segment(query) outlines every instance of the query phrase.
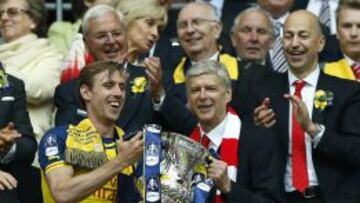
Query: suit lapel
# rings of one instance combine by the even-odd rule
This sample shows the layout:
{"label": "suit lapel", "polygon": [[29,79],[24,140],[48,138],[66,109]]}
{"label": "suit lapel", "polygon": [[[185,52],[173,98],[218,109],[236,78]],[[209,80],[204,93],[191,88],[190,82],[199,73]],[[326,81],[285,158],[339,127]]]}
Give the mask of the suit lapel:
{"label": "suit lapel", "polygon": [[282,146],[286,147],[282,150],[285,150],[287,154],[288,147],[287,149],[289,138],[289,101],[282,96],[286,93],[289,93],[289,91],[288,76],[286,72],[285,74],[280,74],[281,78],[279,78],[277,88],[276,86],[277,92],[278,102],[276,102],[278,106],[276,108],[277,110],[276,115],[277,113],[276,119],[278,123],[279,127],[280,134],[283,135],[282,140],[283,144]]}
{"label": "suit lapel", "polygon": [[145,94],[147,93],[146,90],[142,93],[133,93],[132,90],[133,82],[135,78],[140,77],[145,77],[145,73],[144,68],[131,65],[129,65],[128,70],[130,75],[129,80],[127,84],[127,88],[126,99],[124,106],[119,118],[118,123],[125,129],[129,122],[137,111],[142,100]]}
{"label": "suit lapel", "polygon": [[[330,86],[330,85],[329,81],[326,75],[321,71],[320,72],[320,73],[316,89],[315,91],[321,90],[328,91]],[[324,124],[324,115],[326,112],[326,111],[318,109],[314,107],[313,106],[312,118],[313,122]]]}

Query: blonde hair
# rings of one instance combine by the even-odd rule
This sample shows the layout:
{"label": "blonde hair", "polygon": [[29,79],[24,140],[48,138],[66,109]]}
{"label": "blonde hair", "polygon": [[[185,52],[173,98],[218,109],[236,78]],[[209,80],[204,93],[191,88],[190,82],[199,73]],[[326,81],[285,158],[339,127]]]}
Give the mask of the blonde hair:
{"label": "blonde hair", "polygon": [[166,5],[161,5],[158,0],[118,0],[114,5],[116,9],[123,13],[129,25],[136,20],[141,18],[145,18],[148,17],[156,19],[160,19],[161,23],[162,23],[162,27],[165,27],[167,23],[168,19],[167,13],[167,9]]}

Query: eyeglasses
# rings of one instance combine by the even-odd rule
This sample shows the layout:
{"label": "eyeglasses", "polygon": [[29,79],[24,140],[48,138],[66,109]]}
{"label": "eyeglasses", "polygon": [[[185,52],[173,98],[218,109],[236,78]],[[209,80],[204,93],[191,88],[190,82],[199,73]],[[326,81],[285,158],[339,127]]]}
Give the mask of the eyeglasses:
{"label": "eyeglasses", "polygon": [[219,22],[216,20],[207,19],[201,18],[194,18],[193,20],[192,18],[190,22],[186,21],[181,21],[177,23],[178,30],[179,29],[183,29],[187,28],[189,24],[196,29],[203,26],[206,22],[210,22],[217,23]]}
{"label": "eyeglasses", "polygon": [[5,10],[0,10],[0,18],[2,17],[5,12],[9,17],[13,17],[17,16],[21,13],[28,13],[29,11],[27,10],[15,7],[10,7]]}

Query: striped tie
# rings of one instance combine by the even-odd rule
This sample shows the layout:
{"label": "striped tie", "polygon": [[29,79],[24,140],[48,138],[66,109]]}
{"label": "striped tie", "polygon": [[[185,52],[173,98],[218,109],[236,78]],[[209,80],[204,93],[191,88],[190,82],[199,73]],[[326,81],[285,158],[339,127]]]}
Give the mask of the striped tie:
{"label": "striped tie", "polygon": [[279,72],[286,72],[288,68],[288,64],[285,58],[282,45],[282,39],[280,34],[282,26],[282,23],[277,21],[276,20],[274,24],[275,30],[275,40],[274,47],[272,51],[272,56],[271,58],[273,66],[274,71]]}
{"label": "striped tie", "polygon": [[329,0],[322,0],[322,4],[320,9],[319,18],[320,22],[326,26],[330,31],[331,25],[331,20],[330,11]]}

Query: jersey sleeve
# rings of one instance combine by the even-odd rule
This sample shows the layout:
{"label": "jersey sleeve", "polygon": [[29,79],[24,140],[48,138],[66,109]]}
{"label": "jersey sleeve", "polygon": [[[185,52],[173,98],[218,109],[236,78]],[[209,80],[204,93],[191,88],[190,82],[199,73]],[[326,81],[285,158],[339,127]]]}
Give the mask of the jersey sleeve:
{"label": "jersey sleeve", "polygon": [[66,131],[67,127],[63,126],[65,127],[59,127],[49,130],[42,138],[40,142],[39,149],[39,161],[41,169],[45,172],[45,174],[52,170],[66,165],[64,159],[65,161],[65,148],[66,144],[67,132]]}

